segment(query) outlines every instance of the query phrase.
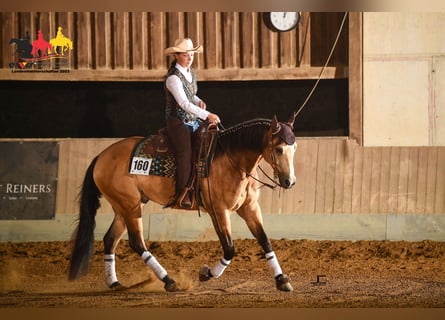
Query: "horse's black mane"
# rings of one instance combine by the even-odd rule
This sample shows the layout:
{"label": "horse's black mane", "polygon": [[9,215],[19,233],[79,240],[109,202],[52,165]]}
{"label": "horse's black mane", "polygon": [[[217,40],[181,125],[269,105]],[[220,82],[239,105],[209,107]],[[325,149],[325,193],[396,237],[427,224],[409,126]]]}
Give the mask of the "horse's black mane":
{"label": "horse's black mane", "polygon": [[215,152],[215,156],[220,155],[229,149],[233,151],[242,149],[245,150],[251,150],[257,152],[261,152],[263,148],[263,137],[265,133],[270,127],[271,123],[271,119],[264,119],[258,118],[243,122],[226,129],[219,131],[218,135],[219,137],[219,142]]}

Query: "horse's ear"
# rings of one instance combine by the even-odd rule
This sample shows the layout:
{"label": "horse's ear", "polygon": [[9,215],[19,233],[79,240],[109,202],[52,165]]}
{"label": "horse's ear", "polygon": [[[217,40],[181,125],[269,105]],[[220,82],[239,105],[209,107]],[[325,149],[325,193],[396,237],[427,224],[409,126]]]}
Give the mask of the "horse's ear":
{"label": "horse's ear", "polygon": [[280,128],[276,115],[274,115],[272,119],[271,128],[271,130],[272,134],[276,134],[279,130]]}
{"label": "horse's ear", "polygon": [[288,121],[288,123],[292,128],[293,129],[294,122],[296,117],[296,113],[294,112],[293,112],[290,117]]}

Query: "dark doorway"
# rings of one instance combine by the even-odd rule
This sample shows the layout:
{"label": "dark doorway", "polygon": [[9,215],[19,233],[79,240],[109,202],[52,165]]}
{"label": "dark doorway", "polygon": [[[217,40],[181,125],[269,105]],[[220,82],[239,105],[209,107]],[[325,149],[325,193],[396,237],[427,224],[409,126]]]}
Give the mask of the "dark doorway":
{"label": "dark doorway", "polygon": [[[0,93],[2,104],[0,116],[0,138],[58,138],[125,137],[135,135],[147,135],[155,132],[164,125],[164,90],[162,82],[60,82],[38,81],[1,81]],[[271,118],[275,113],[280,121],[287,120],[291,113],[300,107],[313,87],[315,80],[277,80],[267,81],[200,82],[198,94],[206,102],[210,110],[220,115],[223,125],[227,128],[238,123],[255,118]],[[294,123],[296,136],[347,136],[349,123],[348,114],[348,79],[337,79],[335,80],[322,80],[309,101]]]}

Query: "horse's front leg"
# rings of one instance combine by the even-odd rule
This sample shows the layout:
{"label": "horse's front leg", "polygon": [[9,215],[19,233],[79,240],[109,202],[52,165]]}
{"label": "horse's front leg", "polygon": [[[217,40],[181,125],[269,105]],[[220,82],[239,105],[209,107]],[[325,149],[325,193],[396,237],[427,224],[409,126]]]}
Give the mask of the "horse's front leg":
{"label": "horse's front leg", "polygon": [[264,251],[267,262],[275,279],[277,289],[283,291],[293,291],[293,287],[291,286],[289,276],[283,273],[277,257],[273,250],[272,245],[263,228],[263,224],[261,210],[260,206],[256,200],[247,201],[237,212],[246,222],[248,227]]}
{"label": "horse's front leg", "polygon": [[220,211],[216,211],[216,213],[210,213],[214,211],[208,211],[212,219],[213,224],[223,249],[223,257],[211,268],[207,265],[201,266],[199,274],[199,281],[207,281],[213,278],[217,278],[221,276],[230,263],[234,255],[234,247],[231,235],[230,213],[224,210]]}

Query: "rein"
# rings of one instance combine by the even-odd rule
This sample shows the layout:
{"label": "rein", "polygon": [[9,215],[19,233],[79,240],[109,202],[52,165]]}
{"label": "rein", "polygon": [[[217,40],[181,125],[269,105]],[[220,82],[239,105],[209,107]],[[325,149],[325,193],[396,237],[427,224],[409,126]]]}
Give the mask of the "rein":
{"label": "rein", "polygon": [[233,167],[238,170],[245,173],[247,177],[250,177],[256,181],[260,183],[264,186],[268,187],[272,189],[276,189],[275,188],[280,185],[272,178],[258,165],[258,167],[261,171],[268,179],[274,183],[274,185],[270,184],[266,182],[262,181],[251,174],[245,169],[235,164],[233,160],[228,153],[225,152],[229,159],[232,166]]}
{"label": "rein", "polygon": [[[216,222],[216,223],[218,234],[222,234],[223,232],[218,216],[215,209],[211,194],[211,188],[210,179],[211,178],[207,177],[208,195],[210,204],[211,204],[212,213]],[[198,179],[196,184],[198,193],[200,192],[199,184],[199,180]],[[206,172],[209,172],[209,164],[210,163],[206,162]],[[199,217],[201,216],[199,206],[198,207],[198,213]],[[219,142],[219,135],[216,135],[216,137]],[[200,150],[201,152],[202,145],[201,143]],[[203,202],[201,199],[201,203],[203,206]],[[213,159],[213,153],[212,155],[212,161]],[[209,212],[210,214],[210,210],[207,209]]]}
{"label": "rein", "polygon": [[[265,176],[267,178],[273,183],[273,185],[269,183],[262,181],[251,174],[245,169],[235,164],[235,163],[230,155],[224,148],[222,144],[220,143],[219,136],[217,136],[219,145],[220,145],[223,151],[227,156],[232,166],[233,167],[239,171],[244,172],[248,178],[249,177],[250,177],[264,186],[268,187],[274,190],[275,188],[279,186],[279,184],[272,178],[258,165],[258,167]],[[275,172],[276,168],[275,161],[272,150],[271,149],[272,166]],[[271,141],[270,140],[269,145],[271,145]]]}

